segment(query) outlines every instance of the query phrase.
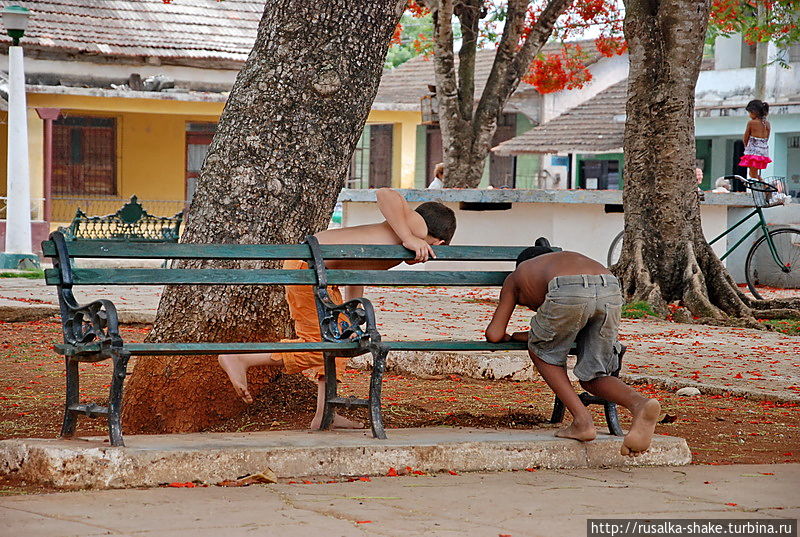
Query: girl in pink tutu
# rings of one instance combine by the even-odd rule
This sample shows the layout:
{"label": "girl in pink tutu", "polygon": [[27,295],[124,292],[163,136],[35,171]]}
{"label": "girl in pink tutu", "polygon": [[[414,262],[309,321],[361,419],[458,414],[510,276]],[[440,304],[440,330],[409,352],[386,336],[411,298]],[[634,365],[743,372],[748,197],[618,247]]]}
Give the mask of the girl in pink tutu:
{"label": "girl in pink tutu", "polygon": [[771,128],[769,123],[766,119],[769,109],[768,103],[758,100],[752,100],[747,104],[746,109],[750,117],[743,138],[745,146],[744,153],[740,160],[739,165],[749,168],[749,178],[761,180],[761,170],[765,169],[772,161],[769,157],[768,140]]}

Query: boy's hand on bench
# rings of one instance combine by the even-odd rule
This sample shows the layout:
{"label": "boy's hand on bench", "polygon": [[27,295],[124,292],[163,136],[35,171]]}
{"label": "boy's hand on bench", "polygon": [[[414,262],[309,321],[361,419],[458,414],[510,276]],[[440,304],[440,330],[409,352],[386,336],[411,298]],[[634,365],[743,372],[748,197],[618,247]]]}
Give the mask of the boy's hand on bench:
{"label": "boy's hand on bench", "polygon": [[429,244],[424,240],[414,236],[411,236],[403,241],[402,245],[409,250],[413,251],[415,254],[414,262],[425,262],[430,258],[436,258],[436,256],[430,244]]}
{"label": "boy's hand on bench", "polygon": [[515,332],[510,336],[510,340],[517,341],[527,342],[529,338],[529,332],[525,331],[518,331],[520,332]]}

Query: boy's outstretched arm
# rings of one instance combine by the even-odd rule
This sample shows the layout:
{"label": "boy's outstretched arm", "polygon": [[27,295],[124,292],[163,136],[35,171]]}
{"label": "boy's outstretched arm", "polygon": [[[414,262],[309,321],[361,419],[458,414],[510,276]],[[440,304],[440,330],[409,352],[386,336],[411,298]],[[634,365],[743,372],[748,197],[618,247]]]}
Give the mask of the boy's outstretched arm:
{"label": "boy's outstretched arm", "polygon": [[512,338],[506,332],[507,326],[516,305],[517,292],[512,273],[506,279],[501,290],[498,305],[492,319],[485,332],[486,341],[496,343],[504,341],[508,341]]}
{"label": "boy's outstretched arm", "polygon": [[388,188],[383,188],[376,191],[377,206],[389,225],[401,241],[402,245],[415,253],[415,261],[422,262],[426,261],[431,257],[436,257],[430,245],[424,240],[428,234],[427,227],[422,217],[410,208],[404,198],[397,192]]}

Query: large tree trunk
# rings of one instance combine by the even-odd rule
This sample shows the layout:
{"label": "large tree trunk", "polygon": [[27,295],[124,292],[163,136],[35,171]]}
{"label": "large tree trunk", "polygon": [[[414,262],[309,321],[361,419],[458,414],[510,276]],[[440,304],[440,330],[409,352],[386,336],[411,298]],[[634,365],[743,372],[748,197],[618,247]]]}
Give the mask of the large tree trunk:
{"label": "large tree trunk", "polygon": [[[445,174],[444,185],[451,188],[474,188],[479,185],[497,126],[497,120],[508,100],[529,68],[530,63],[550,37],[556,20],[570,4],[570,0],[550,0],[528,35],[524,37],[528,0],[509,0],[503,33],[498,46],[492,69],[476,106],[474,101],[475,79],[475,63],[479,21],[483,15],[483,0],[425,0],[433,14],[434,30],[434,61],[440,126],[442,134]],[[459,19],[462,35],[458,68],[455,64],[452,19],[454,15]]]}
{"label": "large tree trunk", "polygon": [[[667,313],[667,304],[673,303],[685,306],[693,316],[716,321],[731,321],[731,317],[739,318],[741,323],[756,325],[752,309],[770,307],[770,301],[754,301],[742,293],[706,241],[702,232],[695,176],[694,111],[695,87],[702,58],[710,0],[626,0],[625,36],[629,46],[630,68],[624,149],[625,157],[625,186],[623,200],[625,211],[625,238],[622,255],[614,270],[623,282],[625,296],[629,301],[645,300],[662,313]],[[786,306],[792,301],[772,301],[771,305]]]}
{"label": "large tree trunk", "polygon": [[[343,183],[353,151],[375,97],[388,44],[404,4],[394,0],[355,0],[317,3],[300,0],[272,0],[267,3],[252,52],[238,76],[225,107],[203,167],[182,243],[295,243],[326,226]],[[214,357],[140,357],[127,388],[124,412],[126,428],[134,432],[194,432],[241,412],[245,406],[236,398]],[[179,341],[267,341],[280,339],[292,333],[281,286],[243,286],[167,287],[159,305],[156,321],[148,341],[158,342]],[[251,262],[208,263],[184,262],[181,267],[262,266]],[[256,394],[269,378],[264,372],[253,380]],[[311,389],[311,384],[297,376],[298,389]]]}

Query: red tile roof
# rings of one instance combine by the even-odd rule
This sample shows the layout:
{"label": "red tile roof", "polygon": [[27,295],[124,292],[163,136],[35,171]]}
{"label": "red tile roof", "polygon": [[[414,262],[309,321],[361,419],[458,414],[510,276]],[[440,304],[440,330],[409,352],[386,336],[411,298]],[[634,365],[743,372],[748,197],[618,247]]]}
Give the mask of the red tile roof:
{"label": "red tile roof", "polygon": [[[91,55],[129,57],[156,57],[168,60],[195,60],[206,59],[243,62],[251,50],[265,5],[265,0],[174,0],[169,5],[159,0],[19,0],[15,2],[31,10],[32,14],[23,44],[29,50],[64,51]],[[0,37],[0,46],[9,44],[9,38],[4,35]]]}

